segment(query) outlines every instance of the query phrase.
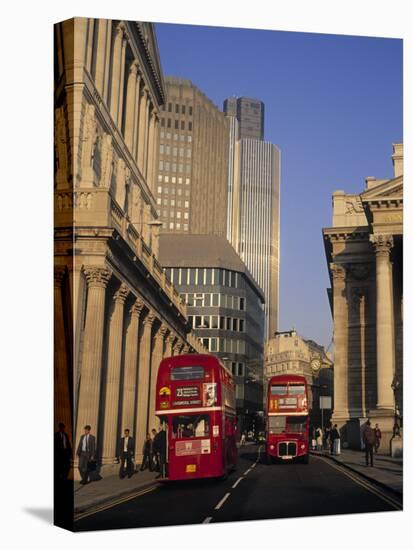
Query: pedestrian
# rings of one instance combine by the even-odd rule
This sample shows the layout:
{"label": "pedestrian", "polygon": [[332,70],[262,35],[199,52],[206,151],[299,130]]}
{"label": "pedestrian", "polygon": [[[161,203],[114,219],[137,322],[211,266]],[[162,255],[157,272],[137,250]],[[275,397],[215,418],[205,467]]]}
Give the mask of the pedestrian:
{"label": "pedestrian", "polygon": [[147,433],[142,452],[143,452],[143,456],[142,463],[139,471],[144,471],[147,467],[152,473],[153,469],[153,462],[152,458],[153,452],[152,448],[153,446],[153,441],[150,433]]}
{"label": "pedestrian", "polygon": [[[133,468],[134,446],[134,441],[133,437],[130,437],[130,430],[125,428],[124,433],[124,437],[121,438],[118,450],[118,459],[120,462],[119,477],[122,479],[127,475],[129,479],[133,474],[134,466]],[[126,475],[125,472],[125,463],[126,465]]]}
{"label": "pedestrian", "polygon": [[327,424],[327,426],[325,426],[323,437],[323,448],[326,450],[328,450],[330,443],[330,428]]}
{"label": "pedestrian", "polygon": [[245,445],[246,441],[246,435],[244,431],[241,436],[240,443],[240,445]]}
{"label": "pedestrian", "polygon": [[55,478],[58,481],[62,481],[67,480],[70,469],[72,456],[72,449],[68,435],[65,431],[65,425],[61,421],[58,426],[58,430],[55,434],[54,439],[54,450],[55,464],[54,468]]}
{"label": "pedestrian", "polygon": [[152,457],[153,469],[158,472],[160,471],[158,456],[157,432],[156,429],[152,429],[151,431],[152,443]]}
{"label": "pedestrian", "polygon": [[375,435],[375,431],[371,427],[370,421],[368,420],[365,427],[363,434],[363,440],[365,447],[365,452],[366,466],[370,465],[369,464],[369,458],[371,467],[373,467],[373,451],[375,444],[376,439]]}
{"label": "pedestrian", "polygon": [[379,427],[379,424],[376,423],[375,426],[375,439],[374,450],[376,454],[378,450],[379,449],[382,435],[381,436],[381,431]]}
{"label": "pedestrian", "polygon": [[316,441],[316,447],[317,451],[322,451],[323,447],[323,440],[324,436],[322,428],[320,426],[316,429],[315,433]]}
{"label": "pedestrian", "polygon": [[330,451],[331,455],[336,455],[340,454],[340,435],[337,426],[337,424],[335,424],[330,432]]}
{"label": "pedestrian", "polygon": [[90,471],[96,468],[95,460],[96,446],[96,438],[91,433],[91,425],[84,425],[84,434],[80,438],[76,453],[79,459],[79,463],[78,466],[81,478],[80,484],[87,484],[89,480]]}
{"label": "pedestrian", "polygon": [[154,448],[156,452],[157,456],[157,460],[159,465],[159,473],[156,477],[156,479],[161,478],[165,478],[166,476],[166,432],[164,429],[163,423],[155,437],[154,444]]}

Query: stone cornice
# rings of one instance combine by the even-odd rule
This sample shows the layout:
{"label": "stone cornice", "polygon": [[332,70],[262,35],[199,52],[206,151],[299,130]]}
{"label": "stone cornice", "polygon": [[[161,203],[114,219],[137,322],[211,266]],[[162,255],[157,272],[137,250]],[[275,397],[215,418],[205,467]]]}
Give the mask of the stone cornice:
{"label": "stone cornice", "polygon": [[356,227],[358,228],[351,227],[323,228],[323,233],[324,239],[328,240],[332,242],[343,241],[355,241],[359,240],[364,241],[368,241],[369,234],[369,230],[368,225],[364,227]]}

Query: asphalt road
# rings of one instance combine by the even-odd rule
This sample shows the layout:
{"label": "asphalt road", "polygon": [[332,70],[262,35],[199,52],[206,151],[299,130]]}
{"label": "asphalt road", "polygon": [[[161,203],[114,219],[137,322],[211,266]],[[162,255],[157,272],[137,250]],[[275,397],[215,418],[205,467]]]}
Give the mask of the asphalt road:
{"label": "asphalt road", "polygon": [[158,486],[152,490],[115,506],[80,519],[74,525],[76,531],[205,523],[341,514],[392,511],[401,509],[391,496],[378,490],[361,479],[324,458],[312,456],[309,464],[287,463],[266,465],[256,446],[248,446],[240,452],[237,470],[230,475],[226,481],[207,480],[176,483]]}

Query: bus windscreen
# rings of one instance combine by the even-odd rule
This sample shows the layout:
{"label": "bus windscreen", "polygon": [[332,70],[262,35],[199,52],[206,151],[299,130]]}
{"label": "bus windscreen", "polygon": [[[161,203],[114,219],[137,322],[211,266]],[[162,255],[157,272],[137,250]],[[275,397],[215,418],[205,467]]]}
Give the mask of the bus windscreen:
{"label": "bus windscreen", "polygon": [[183,366],[181,367],[176,367],[172,368],[170,372],[171,380],[173,381],[194,380],[203,379],[205,375],[204,367],[200,366]]}

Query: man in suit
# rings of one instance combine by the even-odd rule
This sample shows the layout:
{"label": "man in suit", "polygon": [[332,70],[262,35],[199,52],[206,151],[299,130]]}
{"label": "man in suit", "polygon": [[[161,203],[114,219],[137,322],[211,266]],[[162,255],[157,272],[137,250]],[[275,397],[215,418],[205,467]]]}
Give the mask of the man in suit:
{"label": "man in suit", "polygon": [[91,433],[91,426],[87,424],[84,428],[84,433],[81,437],[78,446],[77,451],[77,455],[79,458],[79,470],[81,477],[81,484],[87,484],[89,476],[89,463],[95,459],[96,447],[96,438]]}
{"label": "man in suit", "polygon": [[126,472],[129,479],[133,474],[133,468],[134,446],[134,439],[130,435],[130,430],[125,428],[124,433],[124,437],[121,438],[120,443],[118,450],[118,457],[120,464],[119,476],[122,480],[125,476],[125,462],[126,464]]}
{"label": "man in suit", "polygon": [[163,424],[159,427],[159,431],[156,435],[154,442],[154,450],[157,454],[159,467],[160,469],[159,473],[155,478],[166,478],[167,475],[166,470],[166,451],[167,441],[166,432]]}
{"label": "man in suit", "polygon": [[57,481],[63,481],[67,479],[70,470],[70,466],[72,455],[72,450],[68,435],[65,431],[65,426],[61,421],[58,426],[58,430],[55,434],[54,439],[55,472],[55,477]]}

